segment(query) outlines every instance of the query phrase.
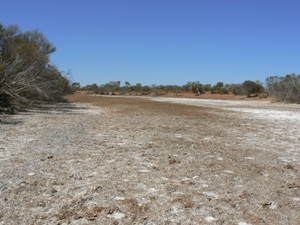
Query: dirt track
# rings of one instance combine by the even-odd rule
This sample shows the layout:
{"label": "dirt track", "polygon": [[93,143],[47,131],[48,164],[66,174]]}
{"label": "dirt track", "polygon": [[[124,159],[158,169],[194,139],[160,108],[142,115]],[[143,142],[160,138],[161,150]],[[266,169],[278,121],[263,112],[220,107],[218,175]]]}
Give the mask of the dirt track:
{"label": "dirt track", "polygon": [[77,95],[70,98],[74,103],[48,106],[11,116],[0,115],[0,224],[155,224],[283,224],[298,225],[300,220],[300,105],[273,104],[268,102],[213,101],[167,98],[144,98],[84,96]]}

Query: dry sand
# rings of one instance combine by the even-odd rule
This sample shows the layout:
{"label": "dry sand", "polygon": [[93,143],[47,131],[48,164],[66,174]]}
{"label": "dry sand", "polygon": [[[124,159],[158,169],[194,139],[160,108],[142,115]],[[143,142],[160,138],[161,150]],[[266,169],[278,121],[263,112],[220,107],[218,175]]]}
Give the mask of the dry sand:
{"label": "dry sand", "polygon": [[300,223],[300,106],[256,101],[231,101],[167,98],[70,96],[71,104],[48,105],[10,116],[0,114],[0,224],[193,224],[234,224],[238,225],[261,224],[285,224],[296,225]]}

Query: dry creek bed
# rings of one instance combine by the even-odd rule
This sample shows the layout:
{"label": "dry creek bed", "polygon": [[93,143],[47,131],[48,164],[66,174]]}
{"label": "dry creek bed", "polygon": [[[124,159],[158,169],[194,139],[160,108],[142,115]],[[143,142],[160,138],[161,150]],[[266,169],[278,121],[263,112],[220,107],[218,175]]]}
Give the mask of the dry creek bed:
{"label": "dry creek bed", "polygon": [[234,224],[238,225],[263,224],[283,224],[296,225],[300,224],[300,106],[266,102],[246,101],[227,101],[166,98],[138,98],[104,97],[92,96],[66,104],[47,105],[13,115],[0,115],[0,225],[9,224]]}

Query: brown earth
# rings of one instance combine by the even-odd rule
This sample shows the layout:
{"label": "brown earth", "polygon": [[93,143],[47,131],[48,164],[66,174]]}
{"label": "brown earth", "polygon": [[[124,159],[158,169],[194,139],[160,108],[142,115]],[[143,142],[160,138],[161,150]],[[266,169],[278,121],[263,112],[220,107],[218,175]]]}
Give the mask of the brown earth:
{"label": "brown earth", "polygon": [[0,224],[236,224],[240,225],[255,224],[300,224],[300,106],[271,103],[267,101],[230,101],[150,97],[111,97],[74,95],[67,98],[73,103],[67,104],[47,105],[11,116],[0,114]]}
{"label": "brown earth", "polygon": [[[145,92],[141,93],[137,92],[128,92],[122,93],[116,92],[112,93],[112,92],[107,93],[110,97],[111,95],[116,96],[129,96],[133,97],[133,96],[154,97],[166,97],[185,98],[204,99],[225,100],[235,100],[252,101],[252,100],[259,101],[270,101],[274,100],[270,97],[266,98],[265,97],[261,98],[261,94],[254,94],[249,97],[248,97],[241,95],[235,95],[231,93],[225,94],[217,94],[215,93],[213,94],[209,91],[203,93],[199,96],[194,93],[190,92],[180,92],[176,94],[176,93],[169,91],[158,91],[156,92],[152,91],[148,91],[150,92]],[[81,95],[90,95],[88,96],[96,95],[94,92],[82,91],[77,91],[76,95],[80,94]],[[102,96],[107,96],[105,95],[99,95]]]}

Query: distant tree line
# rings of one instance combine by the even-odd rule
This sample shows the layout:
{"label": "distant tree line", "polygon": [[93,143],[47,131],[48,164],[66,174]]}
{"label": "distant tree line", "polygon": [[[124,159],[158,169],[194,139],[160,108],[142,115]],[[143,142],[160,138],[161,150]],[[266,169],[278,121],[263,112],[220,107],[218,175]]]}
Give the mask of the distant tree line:
{"label": "distant tree line", "polygon": [[49,57],[56,49],[47,39],[42,33],[37,30],[34,31],[22,32],[18,26],[14,25],[8,26],[6,27],[0,23],[0,110],[5,107],[22,108],[34,103],[48,101],[58,101],[62,96],[71,91],[70,82],[54,65],[51,65]]}
{"label": "distant tree line", "polygon": [[265,91],[265,89],[262,83],[258,81],[255,82],[248,80],[240,84],[225,84],[225,86],[223,82],[218,82],[214,85],[208,84],[203,84],[198,81],[188,82],[183,85],[157,85],[155,84],[150,86],[146,85],[144,86],[140,83],[132,85],[126,80],[125,85],[121,86],[121,81],[113,81],[103,84],[98,85],[95,83],[81,87],[79,83],[72,83],[72,90],[79,90],[88,91],[99,94],[113,94],[117,93],[119,94],[123,94],[127,92],[135,92],[142,95],[150,92],[154,92],[158,94],[167,93],[171,92],[176,94],[183,92],[190,92],[196,95],[200,95],[206,92],[210,92],[213,94],[227,94],[232,93],[236,95],[245,95],[249,97],[252,95],[257,95]]}
{"label": "distant tree line", "polygon": [[209,92],[213,94],[227,94],[231,93],[235,95],[244,95],[248,97],[255,96],[265,97],[269,95],[280,101],[300,103],[300,75],[289,74],[284,77],[276,76],[271,76],[266,79],[266,85],[259,81],[255,81],[247,80],[242,83],[232,84],[225,84],[222,82],[218,82],[214,85],[208,84],[203,84],[198,81],[188,82],[183,85],[157,85],[155,84],[150,86],[146,85],[144,86],[140,83],[131,85],[127,80],[122,87],[120,81],[113,81],[103,84],[98,85],[95,83],[81,87],[79,83],[72,83],[71,87],[73,91],[78,90],[88,91],[99,94],[123,94],[127,92],[135,92],[142,95],[153,91],[159,95],[170,92],[177,94],[183,92],[190,92],[196,95],[200,95],[206,92]]}
{"label": "distant tree line", "polygon": [[198,81],[188,82],[183,85],[158,85],[154,84],[150,86],[146,85],[144,86],[140,83],[131,85],[127,80],[122,87],[120,81],[113,81],[103,84],[98,85],[95,83],[81,87],[79,83],[72,83],[71,86],[73,91],[79,90],[86,91],[98,94],[123,94],[127,92],[136,92],[137,94],[144,95],[154,92],[158,95],[162,95],[171,92],[175,94],[183,92],[190,92],[196,95],[200,95],[206,92],[210,92],[212,94],[227,94],[231,93],[235,95],[243,95],[249,97],[257,97],[255,96],[264,97],[271,96],[280,101],[292,103],[300,103],[300,75],[289,74],[283,77],[279,76],[271,76],[266,78],[265,86],[261,81],[255,81],[247,80],[242,83],[233,84],[225,84],[222,82],[218,82],[214,85],[208,84],[203,84]]}

